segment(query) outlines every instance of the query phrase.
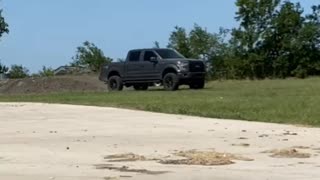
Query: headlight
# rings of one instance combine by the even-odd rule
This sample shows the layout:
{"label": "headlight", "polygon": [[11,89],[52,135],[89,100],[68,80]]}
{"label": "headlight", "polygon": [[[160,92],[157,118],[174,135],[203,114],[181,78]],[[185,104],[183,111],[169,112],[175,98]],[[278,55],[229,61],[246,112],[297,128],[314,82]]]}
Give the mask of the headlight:
{"label": "headlight", "polygon": [[177,65],[180,71],[188,71],[189,63],[190,62],[183,61],[179,61],[178,60]]}

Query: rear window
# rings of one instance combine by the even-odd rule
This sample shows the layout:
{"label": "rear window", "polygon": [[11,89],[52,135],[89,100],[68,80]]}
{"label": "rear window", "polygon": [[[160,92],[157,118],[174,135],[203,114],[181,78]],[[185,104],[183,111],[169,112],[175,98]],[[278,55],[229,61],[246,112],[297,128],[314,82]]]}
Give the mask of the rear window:
{"label": "rear window", "polygon": [[131,53],[130,51],[129,57],[129,61],[133,62],[141,60],[140,59],[140,57],[141,51],[132,51]]}

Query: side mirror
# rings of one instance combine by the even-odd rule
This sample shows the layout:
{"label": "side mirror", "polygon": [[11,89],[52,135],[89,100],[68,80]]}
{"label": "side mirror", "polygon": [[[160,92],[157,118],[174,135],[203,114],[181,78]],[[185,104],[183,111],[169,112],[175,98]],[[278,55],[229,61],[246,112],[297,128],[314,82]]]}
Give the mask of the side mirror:
{"label": "side mirror", "polygon": [[150,60],[150,62],[157,63],[158,61],[158,57],[151,57]]}

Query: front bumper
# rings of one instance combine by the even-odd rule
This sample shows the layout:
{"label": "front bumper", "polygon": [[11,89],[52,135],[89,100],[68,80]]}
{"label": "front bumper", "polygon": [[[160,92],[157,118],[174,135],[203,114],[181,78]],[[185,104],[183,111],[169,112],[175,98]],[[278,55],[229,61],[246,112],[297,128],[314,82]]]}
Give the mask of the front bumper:
{"label": "front bumper", "polygon": [[207,73],[204,72],[182,72],[178,73],[179,80],[187,80],[191,79],[189,80],[199,79],[203,79],[205,78],[205,74]]}

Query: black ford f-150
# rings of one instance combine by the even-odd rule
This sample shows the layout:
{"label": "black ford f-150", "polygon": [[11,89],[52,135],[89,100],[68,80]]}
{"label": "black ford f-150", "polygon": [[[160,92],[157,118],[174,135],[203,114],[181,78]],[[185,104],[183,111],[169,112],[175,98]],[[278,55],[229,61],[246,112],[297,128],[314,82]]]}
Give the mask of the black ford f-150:
{"label": "black ford f-150", "polygon": [[107,83],[109,91],[121,91],[125,85],[127,87],[133,86],[135,90],[147,90],[149,86],[153,86],[154,84],[163,85],[165,89],[173,91],[178,89],[180,85],[189,85],[191,89],[203,89],[205,85],[205,64],[202,60],[188,59],[186,58],[178,52],[172,49],[162,49],[138,49],[129,51],[125,62],[116,62],[102,66],[99,79]]}

